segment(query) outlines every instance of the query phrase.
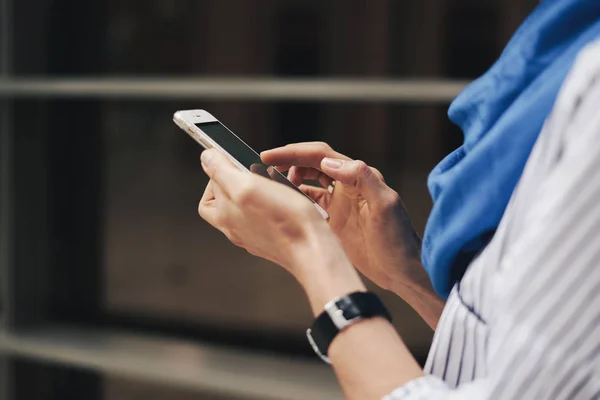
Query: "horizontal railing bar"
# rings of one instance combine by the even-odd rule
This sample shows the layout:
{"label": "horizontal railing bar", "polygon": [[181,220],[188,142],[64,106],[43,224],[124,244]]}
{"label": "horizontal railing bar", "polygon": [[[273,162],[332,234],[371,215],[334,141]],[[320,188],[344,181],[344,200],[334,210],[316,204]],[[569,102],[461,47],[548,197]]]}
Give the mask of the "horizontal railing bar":
{"label": "horizontal railing bar", "polygon": [[254,399],[285,399],[294,400],[317,399],[342,399],[343,395],[331,369],[320,363],[283,356],[279,357],[200,344],[114,332],[62,328],[43,328],[17,333],[0,332],[0,353],[68,366],[88,369],[111,375],[164,384],[182,388]]}
{"label": "horizontal railing bar", "polygon": [[14,98],[25,97],[125,98],[138,99],[189,99],[244,100],[257,101],[280,100],[317,101],[369,101],[392,102],[449,103],[465,86],[468,82],[448,80],[331,79],[327,78],[309,79],[237,78],[214,77],[174,79],[164,78],[80,78],[59,79],[51,78],[22,78],[0,79],[0,97]]}

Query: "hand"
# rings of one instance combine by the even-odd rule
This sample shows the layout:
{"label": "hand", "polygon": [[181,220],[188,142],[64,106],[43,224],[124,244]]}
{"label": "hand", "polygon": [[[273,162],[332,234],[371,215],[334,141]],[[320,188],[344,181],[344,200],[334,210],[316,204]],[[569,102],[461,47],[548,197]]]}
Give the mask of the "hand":
{"label": "hand", "polygon": [[[293,144],[261,153],[262,161],[268,165],[276,165],[281,172],[289,169],[288,178],[322,206],[330,214],[330,226],[340,239],[346,252],[355,267],[380,287],[394,291],[404,297],[402,286],[416,282],[430,289],[431,285],[420,263],[420,251],[421,241],[413,227],[398,193],[387,186],[380,172],[361,161],[353,160],[333,150],[327,144],[315,142]],[[326,189],[301,184],[306,179],[317,180],[326,187],[335,179],[335,188],[332,194]]]}
{"label": "hand", "polygon": [[327,234],[334,239],[341,252],[343,251],[325,221],[316,210],[311,202],[293,190],[259,175],[240,170],[218,151],[208,150],[202,153],[202,166],[211,179],[200,202],[198,210],[201,217],[225,234],[232,243],[244,248],[252,254],[279,264],[298,277],[304,265],[301,259],[307,255],[307,248],[313,240],[327,240]]}
{"label": "hand", "polygon": [[335,235],[310,201],[292,189],[262,176],[240,170],[218,151],[208,150],[202,153],[202,166],[211,179],[200,202],[198,209],[200,216],[227,236],[232,243],[246,249],[249,253],[271,261],[282,266],[296,277],[307,293],[314,314],[318,315],[322,311],[325,304],[333,298],[355,291],[366,290]]}
{"label": "hand", "polygon": [[[325,304],[334,298],[353,292],[366,290],[360,278],[348,259],[338,239],[310,201],[293,189],[262,176],[237,169],[225,156],[214,150],[208,150],[202,153],[202,166],[211,179],[197,209],[202,217],[222,232],[234,243],[254,254],[282,265],[298,279],[305,289],[315,316],[321,313]],[[353,398],[380,398],[393,389],[421,376],[422,371],[389,322],[382,318],[363,319],[352,327],[341,332],[332,342],[328,354],[333,363],[343,388]]]}

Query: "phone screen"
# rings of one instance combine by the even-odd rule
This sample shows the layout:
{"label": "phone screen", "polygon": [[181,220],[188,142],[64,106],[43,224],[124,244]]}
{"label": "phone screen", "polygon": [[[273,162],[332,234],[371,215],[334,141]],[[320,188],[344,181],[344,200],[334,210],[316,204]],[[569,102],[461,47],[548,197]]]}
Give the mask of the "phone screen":
{"label": "phone screen", "polygon": [[219,122],[196,123],[196,126],[226,151],[246,168],[252,172],[259,174],[270,179],[286,185],[301,193],[314,202],[310,197],[305,194],[282,174],[273,167],[263,164],[258,154],[234,134],[227,128]]}

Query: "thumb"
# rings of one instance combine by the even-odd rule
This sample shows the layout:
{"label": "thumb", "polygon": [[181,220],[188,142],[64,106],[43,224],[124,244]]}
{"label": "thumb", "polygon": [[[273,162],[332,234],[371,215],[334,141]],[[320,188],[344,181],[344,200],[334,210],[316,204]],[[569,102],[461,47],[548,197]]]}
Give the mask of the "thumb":
{"label": "thumb", "polygon": [[203,151],[201,155],[201,163],[204,170],[211,180],[215,182],[223,191],[226,196],[230,197],[240,186],[247,177],[246,175],[235,166],[232,163],[226,156],[219,151],[212,149]]}
{"label": "thumb", "polygon": [[378,173],[377,173],[363,161],[357,160],[347,160],[328,158],[324,158],[321,162],[321,170],[333,179],[341,183],[354,189],[369,202],[377,202],[387,191],[388,187]]}

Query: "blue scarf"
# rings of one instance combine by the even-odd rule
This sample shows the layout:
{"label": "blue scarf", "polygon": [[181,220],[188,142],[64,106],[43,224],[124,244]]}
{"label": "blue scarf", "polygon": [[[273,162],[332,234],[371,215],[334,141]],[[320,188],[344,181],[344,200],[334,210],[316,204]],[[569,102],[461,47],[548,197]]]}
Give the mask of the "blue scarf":
{"label": "blue scarf", "polygon": [[428,187],[434,203],[426,228],[423,242],[422,261],[438,294],[446,298],[452,287],[463,275],[469,263],[488,243],[498,225],[544,122],[550,112],[560,87],[580,50],[587,44],[600,36],[600,0],[544,0],[528,18],[515,34],[496,63],[480,78],[465,89],[450,106],[448,117],[464,131],[464,144],[439,163],[429,176]]}

